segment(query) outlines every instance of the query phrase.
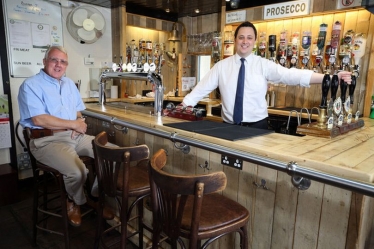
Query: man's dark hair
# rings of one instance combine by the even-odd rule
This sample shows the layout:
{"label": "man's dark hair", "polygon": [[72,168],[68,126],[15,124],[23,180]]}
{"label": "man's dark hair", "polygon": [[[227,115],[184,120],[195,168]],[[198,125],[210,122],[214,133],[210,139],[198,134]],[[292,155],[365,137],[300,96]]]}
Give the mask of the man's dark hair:
{"label": "man's dark hair", "polygon": [[240,28],[245,27],[249,27],[253,28],[255,36],[255,39],[257,39],[257,31],[254,25],[250,22],[248,21],[246,21],[242,23],[236,28],[234,35],[234,36],[236,40],[237,34]]}

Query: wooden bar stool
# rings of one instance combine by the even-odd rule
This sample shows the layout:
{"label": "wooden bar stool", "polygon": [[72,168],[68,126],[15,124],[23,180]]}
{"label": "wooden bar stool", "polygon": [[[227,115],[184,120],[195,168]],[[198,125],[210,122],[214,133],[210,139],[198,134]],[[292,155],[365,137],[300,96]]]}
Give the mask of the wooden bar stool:
{"label": "wooden bar stool", "polygon": [[[143,199],[150,194],[148,167],[149,150],[146,145],[142,145],[130,147],[122,147],[106,146],[108,139],[106,131],[97,135],[93,141],[96,169],[99,191],[99,201],[100,205],[98,213],[98,224],[95,242],[95,248],[98,248],[100,244],[107,248],[107,247],[103,236],[114,229],[121,228],[121,233],[120,248],[126,248],[127,239],[137,234],[139,237],[138,247],[143,248],[143,228],[151,229],[143,223]],[[102,217],[102,212],[105,202],[105,197],[115,198],[120,214],[120,224],[104,229],[104,221]],[[137,231],[129,234],[127,227],[129,221],[137,218]],[[137,215],[131,216],[132,210],[137,205]],[[130,206],[130,197],[134,199]],[[138,163],[135,165],[129,165],[134,162]]]}
{"label": "wooden bar stool", "polygon": [[[29,143],[31,138],[31,130],[27,128],[23,130],[23,134],[30,159],[32,167],[34,183],[33,212],[33,245],[37,247],[37,229],[62,236],[63,236],[66,249],[70,249],[69,231],[68,227],[69,222],[67,214],[67,195],[64,182],[63,175],[57,170],[36,160],[30,151]],[[48,219],[54,217],[61,218],[62,229],[49,228],[48,224]],[[94,159],[87,156],[81,156],[80,158],[89,170],[94,169]],[[89,208],[87,211],[82,213],[82,217],[94,210]],[[86,184],[90,185],[89,189],[91,189],[91,184],[87,180]],[[38,213],[42,213],[42,217],[39,217]]]}
{"label": "wooden bar stool", "polygon": [[244,207],[238,203],[230,199],[215,192],[224,190],[226,186],[226,175],[222,172],[216,172],[205,175],[185,176],[170,174],[161,170],[166,163],[166,155],[165,151],[161,149],[154,154],[151,159],[149,169],[151,188],[151,197],[153,216],[153,228],[152,249],[157,249],[159,245],[161,236],[166,234],[171,244],[171,248],[177,249],[177,241],[182,248],[186,248],[181,238],[185,238],[189,240],[189,249],[200,248],[202,239],[206,241],[201,248],[205,248],[211,243],[217,239],[229,233],[236,232],[240,233],[240,244],[242,249],[248,249],[248,238],[247,225],[249,218],[249,211]]}

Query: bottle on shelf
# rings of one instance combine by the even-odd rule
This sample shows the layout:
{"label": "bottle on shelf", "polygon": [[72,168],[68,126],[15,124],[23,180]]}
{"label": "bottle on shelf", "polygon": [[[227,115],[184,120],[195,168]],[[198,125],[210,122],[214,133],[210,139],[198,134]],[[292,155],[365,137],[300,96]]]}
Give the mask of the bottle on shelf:
{"label": "bottle on shelf", "polygon": [[259,54],[261,57],[266,58],[266,49],[267,47],[266,34],[265,32],[261,32],[260,35],[259,40],[259,44],[258,48]]}
{"label": "bottle on shelf", "polygon": [[370,118],[373,119],[374,119],[374,95],[372,96],[371,107]]}

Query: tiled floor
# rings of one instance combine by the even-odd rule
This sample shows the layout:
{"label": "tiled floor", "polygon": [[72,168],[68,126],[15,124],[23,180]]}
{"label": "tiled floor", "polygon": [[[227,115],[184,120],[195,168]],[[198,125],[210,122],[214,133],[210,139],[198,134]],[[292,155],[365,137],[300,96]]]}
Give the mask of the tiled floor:
{"label": "tiled floor", "polygon": [[[16,203],[9,205],[0,207],[0,248],[9,249],[27,249],[32,248],[32,221],[31,217],[32,211],[32,182],[27,180],[19,181],[18,200]],[[84,217],[80,227],[69,227],[70,237],[70,249],[89,249],[93,248],[96,225],[96,214],[92,213]],[[65,248],[63,238],[57,235],[51,234],[38,230],[37,244],[39,249],[52,249]],[[135,249],[137,247],[129,243],[129,249]]]}

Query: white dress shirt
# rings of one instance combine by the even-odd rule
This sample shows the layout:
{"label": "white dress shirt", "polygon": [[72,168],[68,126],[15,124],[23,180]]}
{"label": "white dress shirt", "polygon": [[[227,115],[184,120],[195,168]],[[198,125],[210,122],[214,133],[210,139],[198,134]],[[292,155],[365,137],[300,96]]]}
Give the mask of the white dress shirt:
{"label": "white dress shirt", "polygon": [[[262,57],[251,54],[246,58],[245,65],[245,77],[243,109],[243,118],[242,122],[256,122],[268,117],[266,95],[268,87],[268,82],[277,83],[281,83],[289,85],[299,85],[304,87],[308,87],[313,71],[309,70],[304,70],[293,68],[289,69],[282,66]],[[185,96],[183,102],[188,106],[194,106],[205,96],[218,87],[220,91],[222,110],[221,115],[224,122],[233,123],[233,111],[235,100],[238,76],[239,70],[241,65],[240,56],[236,54],[218,62],[212,68],[196,86],[191,93]]]}

